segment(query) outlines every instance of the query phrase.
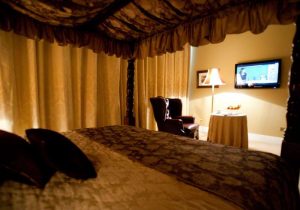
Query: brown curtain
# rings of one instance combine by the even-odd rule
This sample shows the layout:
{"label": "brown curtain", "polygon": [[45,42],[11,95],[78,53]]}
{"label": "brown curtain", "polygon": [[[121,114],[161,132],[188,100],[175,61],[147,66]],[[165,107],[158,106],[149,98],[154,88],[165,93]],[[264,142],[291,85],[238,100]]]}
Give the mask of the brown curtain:
{"label": "brown curtain", "polygon": [[[104,1],[98,4],[91,4],[87,10],[80,5],[80,1],[73,1],[72,4],[67,4],[62,1],[51,1],[37,0],[30,4],[26,1],[15,1],[3,0],[0,4],[0,28],[6,31],[12,31],[30,38],[39,38],[51,42],[55,41],[64,45],[70,44],[87,47],[97,52],[102,52],[124,58],[129,58],[133,57],[141,59],[151,56],[161,55],[168,52],[174,52],[178,50],[182,50],[184,45],[188,43],[193,46],[198,46],[210,43],[218,43],[224,40],[227,34],[236,34],[249,31],[257,34],[263,32],[269,24],[287,24],[295,21],[296,16],[300,14],[300,0],[294,0],[239,0],[207,0],[171,1],[161,0],[151,1],[147,0],[131,1]],[[83,22],[92,20],[95,16],[99,18],[106,17],[91,29],[85,30]],[[124,6],[122,10],[113,13],[113,8],[120,8]],[[98,33],[98,29],[106,34]],[[95,24],[86,24],[91,27]]]}
{"label": "brown curtain", "polygon": [[136,62],[135,79],[134,110],[137,126],[149,129],[155,129],[156,125],[149,98],[154,96],[175,97],[181,98],[183,102],[183,111],[186,115],[188,88],[188,75],[189,69],[190,49],[189,45],[185,45],[184,50],[173,53],[169,53],[159,56],[138,60]]}
{"label": "brown curtain", "polygon": [[[62,131],[77,128],[102,126],[116,124],[123,124],[126,108],[127,60],[121,59],[101,53],[97,54],[88,49],[68,46],[63,47],[43,41],[36,41],[8,32],[0,31],[0,128],[23,135],[25,129],[33,127],[42,127]],[[187,105],[188,72],[189,64],[189,46],[185,45],[185,50],[136,61],[135,80],[135,105],[134,109],[137,126],[151,129],[155,129],[156,125],[149,100],[150,97],[160,95],[168,97],[180,97],[183,101],[185,114]]]}
{"label": "brown curtain", "polygon": [[26,128],[37,127],[42,127],[62,131],[75,128],[101,126],[115,124],[121,124],[124,113],[120,108],[125,106],[123,96],[122,90],[125,91],[121,77],[125,75],[123,71],[128,67],[126,61],[112,56],[108,56],[103,53],[97,54],[86,48],[76,48],[69,46],[63,47],[43,41],[36,41],[22,37],[13,33],[0,31],[0,129],[5,129],[19,134],[23,134]]}
{"label": "brown curtain", "polygon": [[[189,43],[190,45],[195,47],[212,43],[219,43],[223,41],[227,34],[238,34],[246,31],[250,31],[255,34],[263,32],[269,24],[287,24],[295,22],[295,17],[300,14],[299,0],[268,0],[266,1],[203,1],[198,4],[197,1],[191,1],[194,3],[187,9],[198,11],[203,11],[199,13],[199,17],[178,25],[171,30],[167,30],[144,39],[142,39],[136,43],[136,47],[133,55],[138,58],[144,58],[147,56],[151,56],[160,55],[167,52],[174,52],[177,50],[181,50],[186,43]],[[157,6],[152,3],[153,9]],[[182,12],[186,10],[181,8]]]}

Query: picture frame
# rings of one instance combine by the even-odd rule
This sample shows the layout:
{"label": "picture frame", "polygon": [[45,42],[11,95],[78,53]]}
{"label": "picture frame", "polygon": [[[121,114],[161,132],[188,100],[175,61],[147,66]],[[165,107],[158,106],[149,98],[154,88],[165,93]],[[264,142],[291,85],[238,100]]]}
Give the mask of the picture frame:
{"label": "picture frame", "polygon": [[[197,88],[210,88],[213,86],[205,84],[204,83],[204,82],[208,74],[208,69],[204,70],[197,70]],[[219,86],[214,86],[217,87]]]}
{"label": "picture frame", "polygon": [[204,82],[207,76],[208,72],[208,70],[198,70],[197,73],[197,88],[206,88],[210,87],[209,85],[205,85]]}

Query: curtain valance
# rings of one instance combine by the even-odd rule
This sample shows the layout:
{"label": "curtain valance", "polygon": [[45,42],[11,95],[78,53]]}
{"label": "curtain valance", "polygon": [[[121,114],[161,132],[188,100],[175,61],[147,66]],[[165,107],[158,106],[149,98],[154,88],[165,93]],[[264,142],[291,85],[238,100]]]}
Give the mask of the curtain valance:
{"label": "curtain valance", "polygon": [[227,34],[240,33],[250,30],[254,33],[261,33],[269,24],[286,24],[294,22],[300,10],[300,0],[217,0],[213,1],[205,0],[198,1],[194,0],[185,1],[179,0],[155,0],[151,1],[143,0],[132,0],[122,1],[118,0],[96,1],[46,1],[42,0],[16,1],[0,0],[0,28],[6,31],[11,31],[33,39],[44,39],[50,42],[55,41],[61,45],[71,44],[80,47],[86,46],[96,52],[104,52],[109,55],[125,58],[143,58],[181,50],[185,44],[189,43],[193,46],[198,46],[210,43],[217,43],[223,41]]}

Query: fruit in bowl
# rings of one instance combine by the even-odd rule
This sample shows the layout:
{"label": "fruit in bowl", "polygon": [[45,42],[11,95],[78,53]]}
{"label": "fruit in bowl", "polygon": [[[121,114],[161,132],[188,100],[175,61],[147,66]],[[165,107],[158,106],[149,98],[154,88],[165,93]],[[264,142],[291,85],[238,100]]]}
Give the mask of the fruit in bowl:
{"label": "fruit in bowl", "polygon": [[231,105],[227,107],[227,110],[239,110],[241,106],[242,105]]}

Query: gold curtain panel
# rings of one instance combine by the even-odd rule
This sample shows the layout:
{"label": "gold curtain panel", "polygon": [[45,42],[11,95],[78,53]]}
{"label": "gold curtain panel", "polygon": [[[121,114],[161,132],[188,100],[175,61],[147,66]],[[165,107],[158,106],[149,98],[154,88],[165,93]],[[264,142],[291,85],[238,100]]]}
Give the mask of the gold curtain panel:
{"label": "gold curtain panel", "polygon": [[207,0],[154,0],[150,1],[146,0],[71,0],[64,1],[36,0],[18,1],[0,0],[0,28],[7,31],[14,31],[19,34],[32,38],[44,39],[51,42],[55,41],[62,45],[70,44],[78,46],[86,46],[97,52],[104,52],[110,55],[126,58],[134,57],[143,58],[181,50],[186,43],[197,46],[209,43],[218,43],[225,39],[226,34],[239,33],[249,30],[255,33],[260,33],[270,24],[281,24],[292,23],[299,12],[299,0],[266,0],[262,1],[250,0],[217,0],[213,1]]}

